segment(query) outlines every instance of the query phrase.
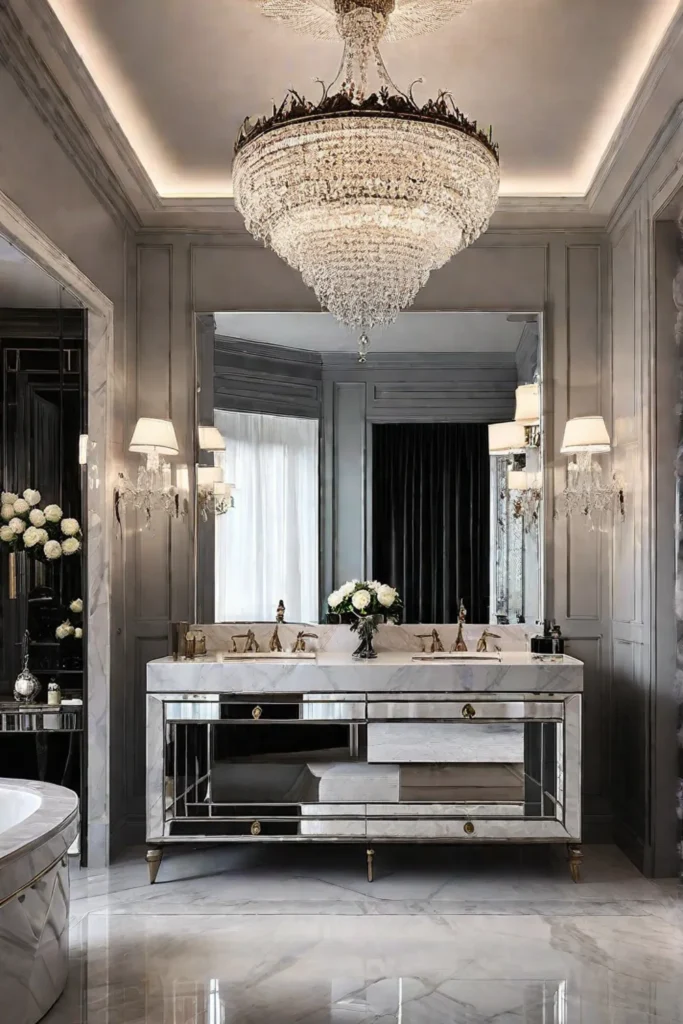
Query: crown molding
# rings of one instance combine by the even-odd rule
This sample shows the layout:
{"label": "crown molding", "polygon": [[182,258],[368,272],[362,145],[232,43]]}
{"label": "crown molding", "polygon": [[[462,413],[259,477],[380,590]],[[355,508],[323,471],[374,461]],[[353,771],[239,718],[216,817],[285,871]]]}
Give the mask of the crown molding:
{"label": "crown molding", "polygon": [[[231,197],[172,197],[160,196],[47,0],[4,0],[0,5],[0,56],[43,119],[99,198],[135,230],[177,233],[244,233],[244,225]],[[614,188],[614,183],[625,171],[617,167],[631,138],[642,123],[677,47],[683,43],[683,9],[673,21],[648,68],[638,92],[623,117],[585,196],[501,196],[490,226],[491,230],[544,229],[604,229],[619,204],[625,188]]]}
{"label": "crown molding", "polygon": [[[644,75],[639,89],[619,122],[601,162],[597,168],[586,196],[587,202],[590,208],[606,204],[600,200],[609,187],[609,180],[615,171],[619,159],[651,102],[669,64],[677,49],[683,41],[683,9],[681,9],[671,23],[657,51],[654,55]],[[606,202],[608,207],[605,211],[608,215],[613,215],[619,202],[621,190],[615,203]],[[659,124],[656,139],[667,126]],[[641,161],[633,170],[633,175],[637,174]]]}
{"label": "crown molding", "polygon": [[46,125],[99,199],[116,219],[137,229],[141,221],[127,191],[98,147],[93,137],[79,117],[70,98],[61,86],[36,44],[36,35],[28,29],[23,0],[13,3],[8,1],[0,4],[0,59]]}

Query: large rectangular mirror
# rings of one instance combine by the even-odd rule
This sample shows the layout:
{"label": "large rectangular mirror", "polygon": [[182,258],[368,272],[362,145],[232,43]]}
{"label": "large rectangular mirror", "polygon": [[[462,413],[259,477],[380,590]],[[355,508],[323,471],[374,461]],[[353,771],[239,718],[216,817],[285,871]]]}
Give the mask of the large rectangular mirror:
{"label": "large rectangular mirror", "polygon": [[456,622],[462,600],[470,622],[532,623],[543,618],[543,325],[540,313],[415,312],[401,314],[395,324],[375,332],[367,362],[359,363],[354,336],[327,314],[231,312],[198,317],[196,621],[272,621],[282,600],[288,622],[325,622],[328,594],[349,579],[376,579],[400,590],[406,622],[443,623]]}

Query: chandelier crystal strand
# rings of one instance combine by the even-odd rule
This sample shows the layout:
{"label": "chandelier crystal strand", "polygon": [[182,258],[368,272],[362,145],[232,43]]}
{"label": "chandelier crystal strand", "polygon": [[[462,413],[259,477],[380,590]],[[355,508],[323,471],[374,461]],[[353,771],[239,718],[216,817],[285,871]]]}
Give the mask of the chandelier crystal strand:
{"label": "chandelier crystal strand", "polygon": [[[338,30],[345,43],[343,86],[334,95],[326,88],[319,104],[312,104],[293,91],[270,118],[245,122],[236,144],[233,171],[235,201],[248,230],[299,272],[325,309],[350,328],[360,330],[359,357],[364,362],[371,328],[392,323],[400,311],[409,307],[430,274],[485,232],[497,201],[499,184],[498,150],[491,139],[457,109],[449,94],[441,93],[422,107],[392,84],[378,48],[394,6],[394,0],[335,0]],[[374,59],[383,87],[366,97],[368,65]]]}
{"label": "chandelier crystal strand", "polygon": [[[397,40],[410,38],[434,31],[445,25],[468,8],[474,0],[400,0],[387,4],[382,0],[360,0],[360,4],[375,10],[380,9],[391,15],[387,29],[387,40]],[[349,5],[345,0],[254,0],[264,15],[282,21],[295,31],[319,39],[334,39],[337,33],[336,20],[340,8]]]}
{"label": "chandelier crystal strand", "polygon": [[590,452],[577,452],[576,461],[569,463],[566,487],[558,497],[555,515],[572,516],[576,515],[583,516],[590,524],[592,529],[605,530],[615,518],[625,519],[625,509],[623,484],[616,475],[604,482],[601,466],[595,460]]}

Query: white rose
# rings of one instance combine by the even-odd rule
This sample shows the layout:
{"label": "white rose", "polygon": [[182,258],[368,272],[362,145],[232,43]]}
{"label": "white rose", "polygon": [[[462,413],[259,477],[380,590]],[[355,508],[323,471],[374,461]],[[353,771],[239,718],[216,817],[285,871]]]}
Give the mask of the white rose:
{"label": "white rose", "polygon": [[14,517],[14,505],[9,503],[5,503],[1,505],[0,514],[3,520],[8,521]]}
{"label": "white rose", "polygon": [[45,529],[38,529],[37,531],[39,535],[38,541],[41,545],[45,545],[49,539],[49,535]]}
{"label": "white rose", "polygon": [[39,543],[40,537],[40,532],[36,527],[30,526],[26,529],[23,538],[24,547],[32,547]]}
{"label": "white rose", "polygon": [[74,632],[75,638],[80,639],[81,639],[83,635],[83,631],[81,627],[76,627]]}
{"label": "white rose", "polygon": [[29,514],[29,519],[32,525],[36,527],[44,527],[46,520],[46,518],[42,510],[33,508]]}
{"label": "white rose", "polygon": [[18,495],[12,492],[2,492],[0,495],[0,504],[4,505],[8,504],[13,506],[18,499]]}
{"label": "white rose", "polygon": [[388,585],[382,585],[379,589],[377,593],[378,600],[383,607],[388,608],[394,604],[398,595],[395,589]]}
{"label": "white rose", "polygon": [[351,601],[354,607],[357,610],[362,612],[371,604],[371,594],[366,590],[360,590],[353,594]]}
{"label": "white rose", "polygon": [[23,498],[25,499],[29,506],[35,506],[39,503],[41,499],[41,495],[39,490],[28,489],[23,492]]}
{"label": "white rose", "polygon": [[343,598],[339,591],[334,591],[329,595],[328,599],[328,603],[329,607],[333,608],[337,608],[342,602]]}
{"label": "white rose", "polygon": [[340,594],[342,599],[349,596],[354,591],[355,587],[355,582],[346,582],[338,589],[337,593]]}
{"label": "white rose", "polygon": [[18,535],[24,532],[26,525],[24,521],[19,518],[14,517],[10,520],[8,524],[13,533]]}
{"label": "white rose", "polygon": [[62,519],[63,513],[60,507],[55,504],[51,504],[45,507],[44,512],[46,519],[51,522],[57,523]]}
{"label": "white rose", "polygon": [[73,537],[69,537],[61,543],[62,553],[66,556],[74,554],[80,549],[80,543],[78,539]]}
{"label": "white rose", "polygon": [[74,633],[74,628],[68,620],[58,626],[55,631],[55,635],[58,640],[63,640]]}
{"label": "white rose", "polygon": [[377,593],[383,585],[378,581],[371,581],[368,585],[370,589]]}
{"label": "white rose", "polygon": [[13,507],[15,513],[19,515],[23,515],[28,512],[30,507],[28,502],[22,498],[18,498]]}
{"label": "white rose", "polygon": [[15,540],[16,536],[13,530],[9,526],[5,525],[5,526],[0,527],[0,540],[9,543]]}
{"label": "white rose", "polygon": [[59,542],[55,540],[48,540],[44,545],[44,553],[46,557],[51,560],[55,560],[60,558],[62,554],[62,548]]}
{"label": "white rose", "polygon": [[69,608],[73,613],[78,614],[82,613],[83,609],[83,602],[81,598],[78,598],[73,600],[70,604]]}
{"label": "white rose", "polygon": [[76,535],[80,530],[80,526],[78,522],[75,518],[64,518],[61,522],[61,530],[63,534],[70,537]]}

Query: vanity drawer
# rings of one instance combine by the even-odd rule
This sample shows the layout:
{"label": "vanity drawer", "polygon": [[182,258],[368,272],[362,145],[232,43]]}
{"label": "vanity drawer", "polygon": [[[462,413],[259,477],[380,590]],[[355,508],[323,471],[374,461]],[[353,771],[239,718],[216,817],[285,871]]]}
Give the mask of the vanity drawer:
{"label": "vanity drawer", "polygon": [[364,700],[340,700],[336,701],[324,700],[310,700],[303,697],[292,697],[274,702],[270,697],[260,700],[257,695],[245,700],[232,699],[221,703],[221,720],[233,722],[276,722],[281,721],[300,722],[336,722],[365,720],[366,715],[366,705]]}
{"label": "vanity drawer", "polygon": [[368,703],[368,719],[401,720],[421,719],[470,721],[491,719],[500,720],[562,720],[564,715],[564,703],[560,701],[468,701],[465,699],[457,701],[447,700],[439,701],[402,700],[398,701],[372,701]]}
{"label": "vanity drawer", "polygon": [[491,763],[524,762],[524,723],[474,723],[470,721],[446,722],[370,722],[367,727],[367,761],[377,763],[430,763],[434,764],[482,762]]}

